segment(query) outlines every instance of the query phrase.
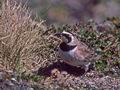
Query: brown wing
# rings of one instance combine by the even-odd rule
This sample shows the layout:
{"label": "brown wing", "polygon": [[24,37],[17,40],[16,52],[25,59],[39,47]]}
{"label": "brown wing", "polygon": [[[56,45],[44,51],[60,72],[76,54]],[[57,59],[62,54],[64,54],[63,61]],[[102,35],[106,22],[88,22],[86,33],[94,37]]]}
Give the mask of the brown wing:
{"label": "brown wing", "polygon": [[79,42],[78,45],[77,50],[75,54],[77,56],[75,56],[78,60],[83,61],[91,61],[91,58],[93,54],[93,50],[92,52],[85,43],[81,42]]}

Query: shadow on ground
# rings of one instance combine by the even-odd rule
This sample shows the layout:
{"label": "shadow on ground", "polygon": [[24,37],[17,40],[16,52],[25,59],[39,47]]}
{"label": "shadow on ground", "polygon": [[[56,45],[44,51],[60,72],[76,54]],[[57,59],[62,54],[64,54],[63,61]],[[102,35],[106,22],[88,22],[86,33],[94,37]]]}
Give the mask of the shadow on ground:
{"label": "shadow on ground", "polygon": [[51,75],[51,71],[54,69],[58,69],[61,73],[61,71],[65,71],[69,74],[71,74],[75,76],[79,76],[83,75],[85,71],[84,70],[84,69],[79,68],[71,66],[65,63],[61,62],[57,62],[55,63],[54,63],[51,65],[47,67],[41,68],[39,68],[38,73],[38,75],[46,76],[50,76]]}

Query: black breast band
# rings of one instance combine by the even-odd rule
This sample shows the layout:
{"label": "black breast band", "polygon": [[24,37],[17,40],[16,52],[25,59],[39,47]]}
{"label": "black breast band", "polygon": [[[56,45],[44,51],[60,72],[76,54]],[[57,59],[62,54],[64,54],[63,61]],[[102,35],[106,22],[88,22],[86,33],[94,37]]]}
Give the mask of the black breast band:
{"label": "black breast band", "polygon": [[75,48],[77,45],[72,46],[68,45],[64,42],[60,44],[60,49],[64,51],[69,51]]}

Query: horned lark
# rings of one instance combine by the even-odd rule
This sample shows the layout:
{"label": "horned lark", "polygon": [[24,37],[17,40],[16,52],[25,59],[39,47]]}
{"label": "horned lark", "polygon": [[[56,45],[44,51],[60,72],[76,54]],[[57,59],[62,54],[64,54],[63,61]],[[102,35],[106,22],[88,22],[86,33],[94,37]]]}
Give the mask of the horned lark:
{"label": "horned lark", "polygon": [[64,31],[60,33],[56,33],[54,36],[61,37],[62,41],[59,46],[58,48],[58,52],[62,60],[66,63],[72,66],[81,67],[87,72],[89,68],[89,64],[90,66],[92,59],[91,61],[92,54],[93,56],[93,51],[90,50],[86,44],[80,41],[72,34],[68,32]]}

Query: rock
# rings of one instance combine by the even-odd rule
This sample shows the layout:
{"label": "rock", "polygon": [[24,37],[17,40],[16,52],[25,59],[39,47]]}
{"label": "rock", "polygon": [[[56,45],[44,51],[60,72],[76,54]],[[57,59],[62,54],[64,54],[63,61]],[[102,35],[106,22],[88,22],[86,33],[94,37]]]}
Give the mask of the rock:
{"label": "rock", "polygon": [[2,72],[0,72],[0,82],[3,81],[4,77],[4,73]]}

